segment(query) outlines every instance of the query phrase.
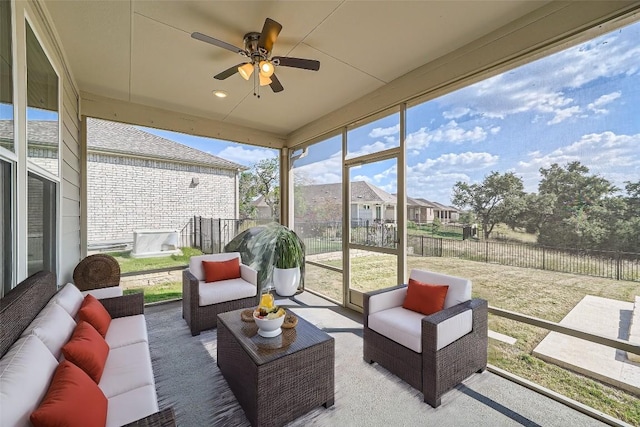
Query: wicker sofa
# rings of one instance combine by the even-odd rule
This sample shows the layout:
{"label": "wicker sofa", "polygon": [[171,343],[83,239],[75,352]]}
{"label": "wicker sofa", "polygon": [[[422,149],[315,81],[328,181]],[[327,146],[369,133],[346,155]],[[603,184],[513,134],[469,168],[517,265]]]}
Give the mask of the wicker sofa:
{"label": "wicker sofa", "polygon": [[443,310],[427,316],[402,308],[408,285],[401,285],[364,294],[363,359],[369,363],[376,362],[415,388],[423,392],[424,401],[435,407],[440,406],[442,395],[473,373],[485,371],[487,363],[488,326],[487,300],[471,299],[471,280],[415,269],[409,277],[425,283],[450,285]]}
{"label": "wicker sofa", "polygon": [[240,253],[235,252],[195,256],[190,258],[189,267],[183,271],[183,317],[187,323],[193,336],[199,335],[201,331],[217,327],[217,315],[224,312],[256,306],[258,302],[258,276],[257,271],[250,267],[240,263],[240,271],[241,277],[234,279],[224,280],[216,282],[205,282],[205,275],[202,265],[202,261],[227,261],[234,258],[240,258]]}
{"label": "wicker sofa", "polygon": [[[75,326],[75,317],[83,298],[79,290],[72,284],[67,284],[58,292],[54,273],[40,272],[25,280],[0,299],[0,395],[2,399],[2,409],[0,413],[0,426],[30,426],[29,416],[39,405],[46,393],[61,356],[61,349],[71,335]],[[169,408],[159,411],[149,350],[142,294],[134,294],[100,300],[112,318],[105,340],[109,346],[109,352],[98,386],[107,399],[106,426],[175,426],[173,410]]]}

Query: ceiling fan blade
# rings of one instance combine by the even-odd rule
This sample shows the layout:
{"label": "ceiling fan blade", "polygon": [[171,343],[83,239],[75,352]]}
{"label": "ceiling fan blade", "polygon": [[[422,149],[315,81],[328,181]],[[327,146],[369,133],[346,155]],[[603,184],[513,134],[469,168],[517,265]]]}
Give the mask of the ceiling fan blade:
{"label": "ceiling fan blade", "polygon": [[270,85],[270,86],[274,93],[277,93],[283,91],[284,89],[278,78],[277,78],[275,74],[274,74],[270,77],[272,81]]}
{"label": "ceiling fan blade", "polygon": [[240,63],[229,68],[214,76],[215,79],[222,80],[226,79],[230,77],[234,74],[238,72],[238,67],[244,64],[245,63]]}
{"label": "ceiling fan blade", "polygon": [[282,28],[282,25],[275,21],[269,18],[266,18],[258,43],[258,47],[264,48],[267,52],[271,52],[274,44]]}
{"label": "ceiling fan blade", "polygon": [[206,35],[198,32],[191,33],[192,38],[214,45],[231,51],[235,53],[241,53],[245,50],[225,42]]}
{"label": "ceiling fan blade", "polygon": [[316,60],[288,57],[276,57],[278,56],[272,58],[272,60],[279,60],[279,66],[291,67],[309,70],[318,71],[320,67],[320,62]]}

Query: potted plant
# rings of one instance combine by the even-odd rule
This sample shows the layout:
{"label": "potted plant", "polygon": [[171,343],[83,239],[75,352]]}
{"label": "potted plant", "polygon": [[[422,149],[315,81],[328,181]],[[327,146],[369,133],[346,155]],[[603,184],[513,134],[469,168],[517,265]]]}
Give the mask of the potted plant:
{"label": "potted plant", "polygon": [[272,223],[267,225],[250,228],[241,233],[225,246],[225,251],[233,252],[237,251],[241,253],[243,263],[249,265],[258,272],[259,293],[269,292],[274,287],[280,296],[291,296],[297,291],[300,281],[304,281],[304,244],[294,231],[280,224]]}
{"label": "potted plant", "polygon": [[282,296],[290,296],[294,295],[298,288],[301,276],[301,269],[304,259],[304,250],[303,243],[295,233],[286,227],[281,226],[276,234],[274,253],[274,265],[272,281],[277,293]]}

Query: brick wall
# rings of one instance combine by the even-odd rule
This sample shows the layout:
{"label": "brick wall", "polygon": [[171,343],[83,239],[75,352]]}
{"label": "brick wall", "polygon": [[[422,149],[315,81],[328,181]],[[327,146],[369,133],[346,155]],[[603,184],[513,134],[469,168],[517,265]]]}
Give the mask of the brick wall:
{"label": "brick wall", "polygon": [[[116,240],[133,240],[133,229],[172,229],[181,230],[193,215],[218,218],[235,218],[237,209],[236,184],[236,171],[167,162],[89,153],[88,158],[88,244]],[[194,178],[199,181],[198,185],[191,184]]]}

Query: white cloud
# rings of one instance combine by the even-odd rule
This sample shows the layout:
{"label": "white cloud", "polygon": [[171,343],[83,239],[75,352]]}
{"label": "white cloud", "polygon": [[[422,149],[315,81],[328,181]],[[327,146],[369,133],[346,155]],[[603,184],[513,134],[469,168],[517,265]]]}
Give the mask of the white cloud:
{"label": "white cloud", "polygon": [[268,149],[254,148],[244,148],[243,146],[231,145],[225,148],[216,155],[224,159],[245,165],[250,166],[262,160],[277,157],[277,151]]}
{"label": "white cloud", "polygon": [[[612,35],[606,35],[510,71],[485,80],[440,98],[440,102],[451,118],[457,112],[478,116],[503,119],[510,115],[527,112],[542,116],[550,124],[558,123],[571,117],[587,117],[576,111],[579,109],[599,113],[602,106],[620,98],[616,93],[603,95],[592,103],[592,107],[578,105],[577,101],[566,95],[600,78],[635,75],[640,71],[637,59],[640,55],[640,46],[635,39],[638,30],[625,29]],[[534,118],[534,123],[540,119]]]}
{"label": "white cloud", "polygon": [[348,151],[348,157],[350,158],[362,156],[368,154],[382,151],[389,148],[394,147],[398,145],[395,141],[389,142],[376,141],[372,143],[364,145],[356,151]]}
{"label": "white cloud", "polygon": [[462,107],[456,107],[451,110],[447,111],[444,111],[442,114],[445,119],[457,119],[466,115],[470,113],[472,111],[468,108]]}
{"label": "white cloud", "polygon": [[584,135],[580,139],[566,146],[560,147],[546,154],[539,151],[528,153],[529,159],[518,163],[518,172],[524,174],[536,174],[536,182],[539,178],[538,172],[540,168],[547,168],[555,163],[563,166],[572,161],[578,161],[589,168],[590,172],[605,176],[615,185],[622,188],[624,181],[637,181],[640,169],[640,158],[638,154],[640,145],[640,134],[628,135],[619,135],[609,131]]}
{"label": "white cloud", "polygon": [[612,102],[617,99],[621,96],[621,91],[617,91],[609,94],[603,95],[601,96],[593,102],[588,104],[587,108],[597,114],[606,114],[610,111],[608,109],[600,108]]}
{"label": "white cloud", "polygon": [[339,152],[332,155],[332,156],[324,160],[319,161],[301,166],[294,169],[294,175],[300,177],[305,184],[319,184],[338,183],[342,182],[342,159]]}
{"label": "white cloud", "polygon": [[369,137],[373,138],[377,138],[385,136],[394,135],[399,133],[400,125],[398,124],[396,125],[391,127],[383,128],[373,128],[369,134]]}
{"label": "white cloud", "polygon": [[468,129],[461,127],[454,119],[434,130],[423,127],[407,136],[406,144],[409,149],[419,150],[427,147],[433,142],[439,142],[456,144],[469,143],[475,143],[483,141],[487,138],[488,133],[495,135],[502,129],[498,126],[488,127],[485,128],[478,126]]}
{"label": "white cloud", "polygon": [[466,152],[458,154],[452,153],[444,154],[434,159],[427,159],[413,166],[408,166],[407,175],[414,174],[428,174],[437,171],[453,171],[457,172],[479,170],[487,168],[496,164],[499,159],[498,155],[494,155],[484,152]]}

